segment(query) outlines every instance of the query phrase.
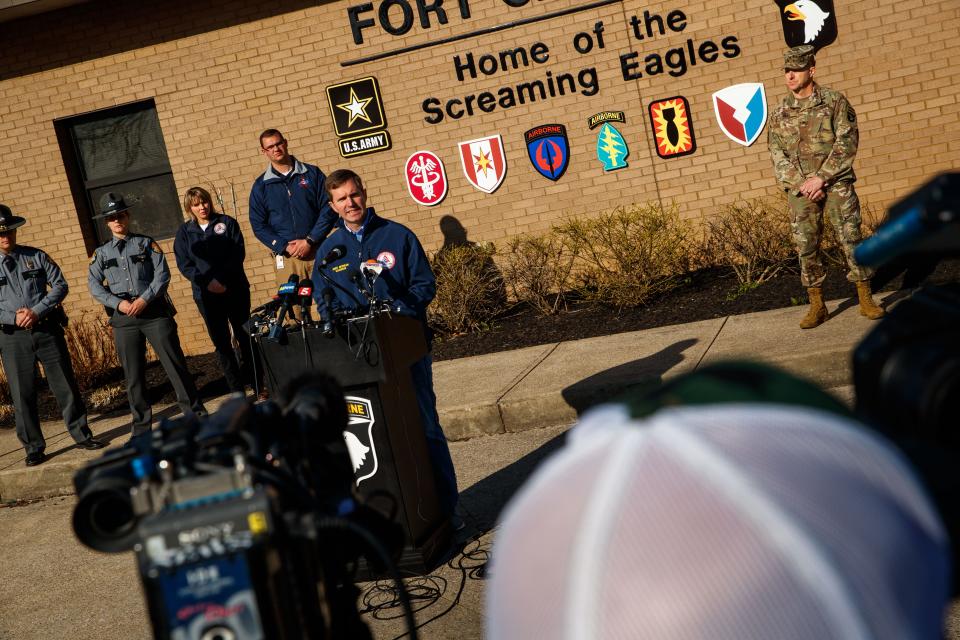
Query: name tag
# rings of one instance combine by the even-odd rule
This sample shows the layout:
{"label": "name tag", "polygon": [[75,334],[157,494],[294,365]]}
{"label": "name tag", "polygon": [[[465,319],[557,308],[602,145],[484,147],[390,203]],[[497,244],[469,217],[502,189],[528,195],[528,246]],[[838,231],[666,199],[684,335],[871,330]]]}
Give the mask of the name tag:
{"label": "name tag", "polygon": [[34,279],[41,278],[44,274],[43,270],[38,269],[33,270],[28,270],[22,272],[23,277],[29,279]]}
{"label": "name tag", "polygon": [[3,276],[0,276],[0,286],[6,285],[8,282],[8,281],[7,277]]}
{"label": "name tag", "polygon": [[139,255],[135,255],[131,256],[131,259],[136,263],[143,263],[147,260],[148,256],[147,254],[137,254]]}
{"label": "name tag", "polygon": [[107,260],[104,262],[104,268],[113,268],[118,267],[118,262],[116,258],[112,258]]}

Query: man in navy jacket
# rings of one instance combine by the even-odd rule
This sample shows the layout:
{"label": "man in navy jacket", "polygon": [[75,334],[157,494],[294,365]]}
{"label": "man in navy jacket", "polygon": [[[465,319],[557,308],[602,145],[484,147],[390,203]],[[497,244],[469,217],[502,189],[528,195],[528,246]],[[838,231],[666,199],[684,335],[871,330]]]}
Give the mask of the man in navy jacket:
{"label": "man in navy jacket", "polygon": [[[354,279],[362,264],[374,260],[382,270],[372,286],[377,298],[389,300],[392,312],[421,319],[429,345],[430,335],[426,322],[426,309],[436,294],[436,282],[424,250],[414,233],[403,225],[380,217],[366,207],[366,193],[361,178],[351,170],[338,170],[329,175],[326,183],[331,205],[340,218],[333,231],[320,246],[318,254],[322,259],[341,246],[345,249],[343,256],[322,267],[334,286],[318,274],[322,260],[317,261],[313,278],[318,311],[326,318],[331,311],[366,312],[369,302]],[[411,376],[427,441],[441,508],[458,528],[461,521],[453,514],[458,498],[456,476],[445,437],[439,422],[432,379],[432,354],[428,354],[411,366]],[[333,293],[331,310],[324,301],[324,290],[327,286]]]}
{"label": "man in navy jacket", "polygon": [[330,208],[325,185],[325,176],[318,167],[300,162],[288,152],[288,144],[281,132],[275,129],[268,129],[260,135],[261,152],[270,162],[265,172],[256,179],[251,190],[249,204],[249,217],[254,234],[277,258],[277,266],[285,281],[292,273],[309,279],[317,246],[324,239],[336,220],[336,215]]}

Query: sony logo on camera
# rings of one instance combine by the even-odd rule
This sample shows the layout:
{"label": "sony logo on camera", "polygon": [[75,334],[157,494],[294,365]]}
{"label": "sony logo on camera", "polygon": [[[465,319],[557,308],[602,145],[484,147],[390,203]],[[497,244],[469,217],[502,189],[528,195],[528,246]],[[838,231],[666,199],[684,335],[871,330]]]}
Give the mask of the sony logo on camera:
{"label": "sony logo on camera", "polygon": [[201,526],[191,529],[181,531],[177,533],[177,541],[180,546],[193,546],[206,543],[212,539],[219,540],[230,537],[234,531],[234,523],[230,522],[217,523],[219,524]]}

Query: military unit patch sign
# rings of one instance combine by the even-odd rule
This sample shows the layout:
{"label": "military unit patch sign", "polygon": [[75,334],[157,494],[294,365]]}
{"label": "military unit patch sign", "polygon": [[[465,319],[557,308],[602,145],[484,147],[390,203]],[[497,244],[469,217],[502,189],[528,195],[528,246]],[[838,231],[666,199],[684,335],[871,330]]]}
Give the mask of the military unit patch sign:
{"label": "military unit patch sign", "polygon": [[659,156],[664,159],[691,154],[696,150],[696,146],[690,114],[690,110],[686,98],[679,96],[655,101],[648,106],[649,117],[653,128],[656,149]]}
{"label": "military unit patch sign", "polygon": [[527,131],[524,135],[529,157],[535,169],[542,175],[550,180],[557,181],[566,171],[569,161],[569,143],[564,125],[558,124],[544,124]]}

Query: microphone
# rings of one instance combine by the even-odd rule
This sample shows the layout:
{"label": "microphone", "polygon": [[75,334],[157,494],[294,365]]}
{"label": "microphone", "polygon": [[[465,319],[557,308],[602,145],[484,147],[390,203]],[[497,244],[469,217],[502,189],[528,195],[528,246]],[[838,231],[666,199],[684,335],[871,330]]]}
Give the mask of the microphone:
{"label": "microphone", "polygon": [[299,302],[303,315],[303,322],[311,322],[310,306],[312,305],[313,284],[311,279],[303,278],[299,283],[297,290],[297,294],[299,297]]}
{"label": "microphone", "polygon": [[271,314],[275,313],[281,303],[279,295],[274,295],[272,299],[267,303],[256,308],[251,311],[251,315],[255,315],[260,313]]}
{"label": "microphone", "polygon": [[330,263],[343,257],[346,253],[346,247],[343,245],[336,245],[318,264],[318,268],[324,268]]}
{"label": "microphone", "polygon": [[368,280],[371,286],[377,280],[383,269],[383,265],[378,261],[370,259],[361,265],[361,271]]}
{"label": "microphone", "polygon": [[322,327],[323,335],[328,338],[334,336],[334,320],[333,301],[334,293],[331,287],[328,286],[323,289],[321,294],[327,313],[327,318]]}
{"label": "microphone", "polygon": [[268,334],[268,339],[274,341],[279,341],[283,334],[283,323],[287,314],[290,309],[292,296],[296,293],[297,287],[298,276],[294,274],[289,277],[287,282],[283,283],[278,290],[278,295],[282,301],[276,323],[271,328]]}

